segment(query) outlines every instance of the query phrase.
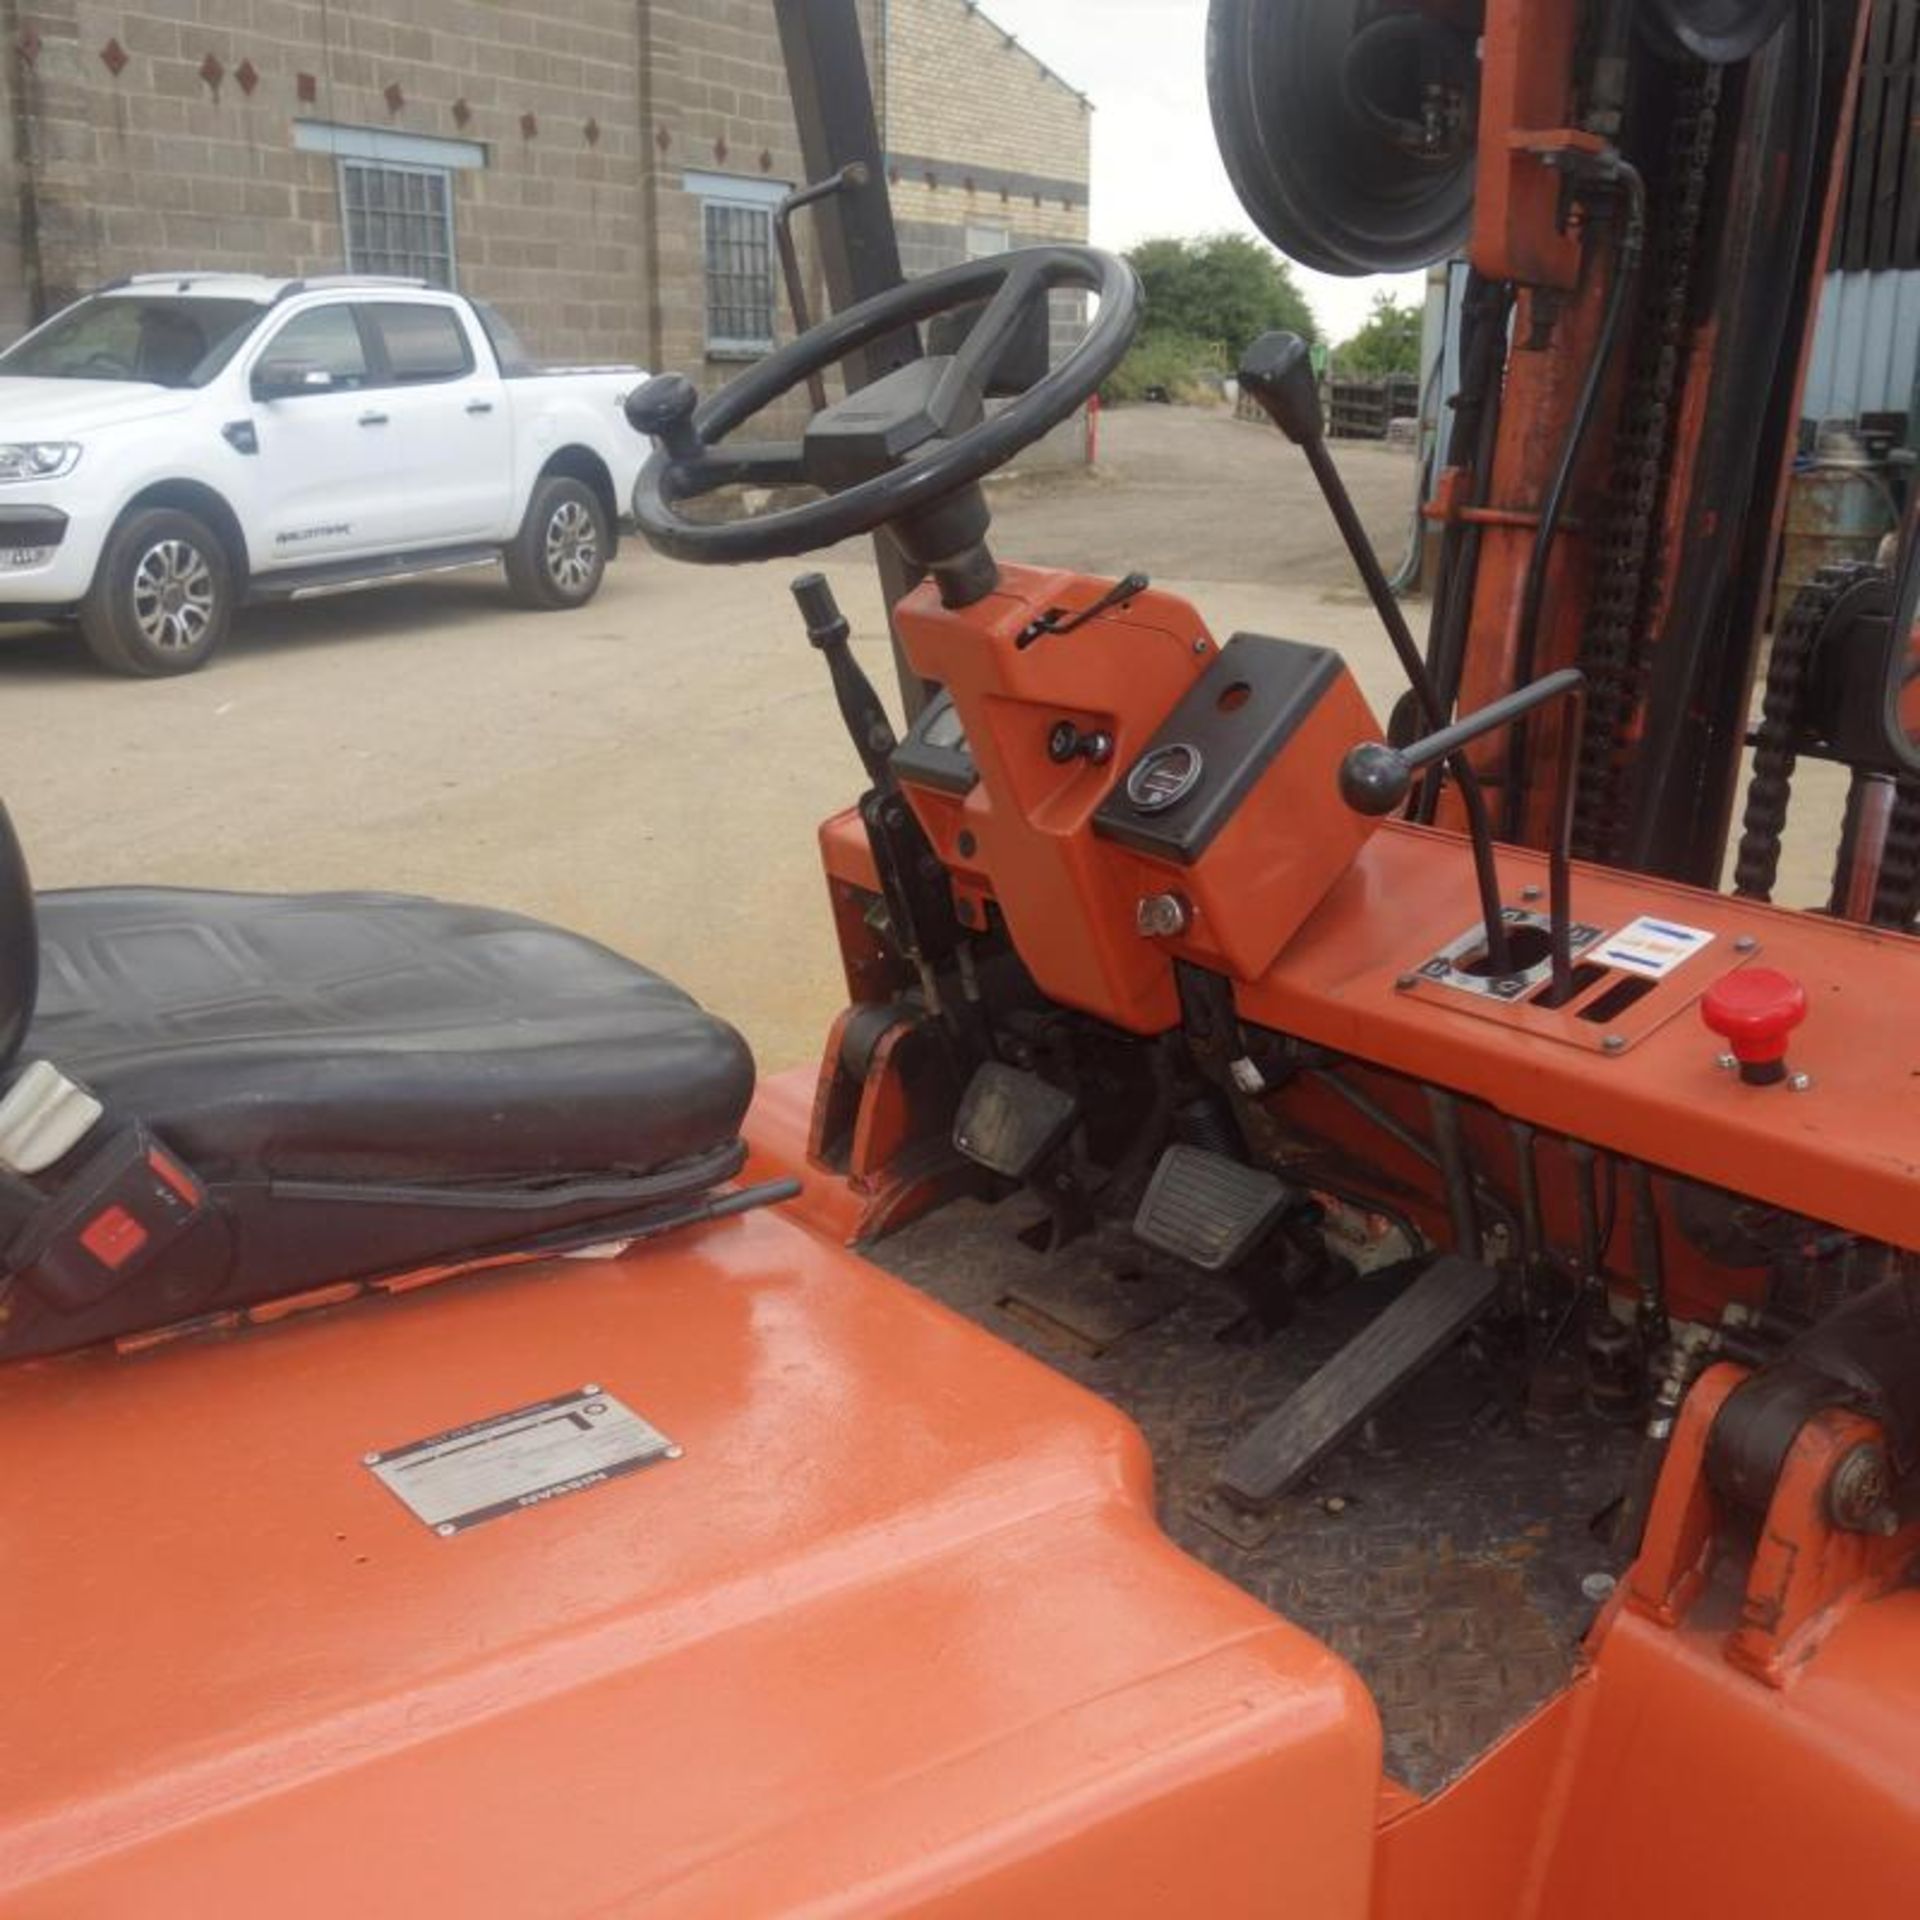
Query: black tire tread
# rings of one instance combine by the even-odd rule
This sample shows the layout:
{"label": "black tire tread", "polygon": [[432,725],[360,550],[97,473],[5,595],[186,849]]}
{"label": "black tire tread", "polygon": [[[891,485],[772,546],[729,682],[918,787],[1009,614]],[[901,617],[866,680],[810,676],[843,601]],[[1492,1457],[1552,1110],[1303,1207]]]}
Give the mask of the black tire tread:
{"label": "black tire tread", "polygon": [[[97,665],[122,677],[147,678],[172,677],[200,669],[219,648],[230,626],[235,597],[232,563],[216,532],[197,516],[176,508],[160,506],[135,509],[123,516],[107,539],[92,587],[78,609],[78,624],[83,638]],[[164,523],[172,523],[194,540],[207,557],[217,582],[216,610],[208,638],[195,652],[182,656],[159,655],[133,628],[124,597],[128,570],[141,548],[164,535]]]}
{"label": "black tire tread", "polygon": [[[571,611],[589,604],[596,596],[603,580],[611,545],[612,531],[604,502],[590,484],[568,473],[551,473],[536,482],[520,528],[502,553],[510,592],[517,605],[536,611]],[[587,505],[594,516],[600,543],[600,565],[591,588],[581,597],[563,596],[546,576],[543,547],[544,530],[562,495],[573,495]]]}

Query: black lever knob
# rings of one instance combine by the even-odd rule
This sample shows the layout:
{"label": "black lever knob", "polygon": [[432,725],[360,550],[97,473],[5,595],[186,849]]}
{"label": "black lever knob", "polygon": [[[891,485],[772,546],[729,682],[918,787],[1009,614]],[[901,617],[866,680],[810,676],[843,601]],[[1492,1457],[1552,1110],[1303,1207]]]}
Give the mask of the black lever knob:
{"label": "black lever knob", "polygon": [[1404,754],[1387,744],[1368,742],[1354,746],[1343,761],[1339,775],[1340,790],[1345,803],[1355,811],[1369,817],[1383,817],[1397,810],[1405,801],[1412,786],[1413,770]]}
{"label": "black lever knob", "polygon": [[851,629],[825,577],[814,571],[792,581],[791,591],[812,645],[825,655],[841,716],[867,775],[876,790],[890,793],[896,785],[889,760],[898,742],[879,697],[849,647]]}
{"label": "black lever knob", "polygon": [[633,428],[658,440],[672,459],[684,461],[697,458],[704,449],[692,422],[700,400],[696,387],[683,375],[670,373],[656,376],[631,392],[625,400],[625,413]]}
{"label": "black lever knob", "polygon": [[827,649],[845,643],[850,635],[850,626],[840,609],[830,584],[821,573],[812,572],[796,578],[791,585],[791,592],[802,617],[810,642],[817,648]]}
{"label": "black lever knob", "polygon": [[1323,440],[1326,426],[1308,344],[1295,333],[1271,332],[1254,341],[1243,354],[1238,375],[1242,389],[1250,393],[1289,439],[1302,446]]}

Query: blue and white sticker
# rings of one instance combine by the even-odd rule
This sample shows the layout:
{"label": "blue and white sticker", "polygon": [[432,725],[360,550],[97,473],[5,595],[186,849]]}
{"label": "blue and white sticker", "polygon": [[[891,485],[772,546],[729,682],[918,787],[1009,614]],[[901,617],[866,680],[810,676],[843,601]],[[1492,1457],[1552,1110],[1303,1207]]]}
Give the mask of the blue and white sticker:
{"label": "blue and white sticker", "polygon": [[1606,940],[1586,957],[1590,960],[1618,968],[1645,978],[1662,979],[1714,942],[1714,933],[1644,916]]}

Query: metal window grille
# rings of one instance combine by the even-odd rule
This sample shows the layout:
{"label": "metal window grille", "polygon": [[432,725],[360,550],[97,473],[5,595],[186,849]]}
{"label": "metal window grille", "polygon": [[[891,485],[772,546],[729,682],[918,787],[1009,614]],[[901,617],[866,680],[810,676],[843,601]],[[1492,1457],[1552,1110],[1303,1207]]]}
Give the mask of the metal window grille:
{"label": "metal window grille", "polygon": [[763,353],[774,345],[775,296],[773,221],[770,207],[709,199],[704,203],[706,327],[709,352],[721,354]]}
{"label": "metal window grille", "polygon": [[420,278],[448,289],[455,285],[455,267],[451,175],[446,169],[345,160],[340,161],[340,184],[347,268],[354,272]]}

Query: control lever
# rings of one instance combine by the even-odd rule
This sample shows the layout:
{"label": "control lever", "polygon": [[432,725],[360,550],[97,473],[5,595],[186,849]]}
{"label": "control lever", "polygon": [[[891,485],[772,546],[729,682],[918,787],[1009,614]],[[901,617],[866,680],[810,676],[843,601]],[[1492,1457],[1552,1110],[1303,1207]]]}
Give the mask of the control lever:
{"label": "control lever", "polygon": [[[773,219],[777,247],[797,337],[812,330],[813,321],[806,293],[804,276],[792,229],[793,214],[840,192],[867,185],[870,175],[865,162],[852,161],[830,176],[792,191],[775,208]],[[810,402],[815,413],[826,411],[829,401],[823,374],[817,368],[806,376]]]}
{"label": "control lever", "polygon": [[1122,607],[1148,589],[1152,583],[1147,575],[1136,571],[1128,574],[1091,605],[1072,613],[1055,606],[1028,622],[1016,638],[1016,648],[1023,651],[1039,639],[1051,635],[1065,636],[1074,632],[1117,607]]}
{"label": "control lever", "polygon": [[929,1010],[938,1016],[945,1010],[936,970],[951,960],[963,937],[949,878],[898,783],[890,761],[898,741],[873,685],[850,650],[850,626],[824,576],[812,571],[795,579],[790,587],[812,643],[826,658],[840,714],[871,785],[857,806],[872,852],[888,918],[897,946],[918,971]]}
{"label": "control lever", "polygon": [[841,716],[872,787],[886,793],[896,785],[890,759],[899,742],[874,687],[849,648],[850,626],[838,606],[829,582],[819,572],[810,572],[795,579],[790,588],[805,625],[810,643],[825,656]]}
{"label": "control lever", "polygon": [[[1242,358],[1238,378],[1286,437],[1302,448],[1430,728],[1438,734],[1447,727],[1447,714],[1423,657],[1326,444],[1324,418],[1308,345],[1296,334],[1275,331],[1254,341]],[[1513,969],[1499,889],[1492,825],[1480,779],[1463,751],[1449,751],[1448,763],[1459,789],[1471,839],[1491,970],[1496,977],[1510,975]]]}
{"label": "control lever", "polygon": [[1571,850],[1576,774],[1584,729],[1587,681],[1581,670],[1570,668],[1554,672],[1494,701],[1458,723],[1400,749],[1384,743],[1363,743],[1349,751],[1339,775],[1342,796],[1352,809],[1371,816],[1385,816],[1403,804],[1418,773],[1461,754],[1467,745],[1509,726],[1541,708],[1563,699],[1571,702],[1572,720],[1557,774],[1554,833],[1550,851],[1550,929],[1553,996],[1559,1002],[1572,995]]}

